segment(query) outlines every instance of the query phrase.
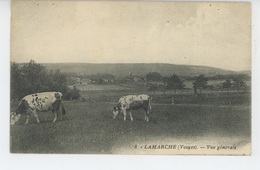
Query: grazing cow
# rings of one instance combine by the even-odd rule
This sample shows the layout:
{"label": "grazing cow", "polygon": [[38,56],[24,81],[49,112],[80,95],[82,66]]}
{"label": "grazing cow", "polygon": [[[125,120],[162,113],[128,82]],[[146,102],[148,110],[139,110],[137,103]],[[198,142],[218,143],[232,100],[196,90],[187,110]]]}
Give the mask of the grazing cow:
{"label": "grazing cow", "polygon": [[124,96],[120,98],[116,107],[114,107],[113,114],[115,119],[119,113],[119,112],[123,112],[124,117],[124,121],[126,121],[126,115],[127,111],[129,111],[129,115],[132,122],[133,120],[133,119],[131,111],[132,110],[144,109],[145,113],[145,121],[149,121],[149,116],[152,111],[151,104],[151,97],[150,97],[147,95],[141,94],[143,95],[130,95]]}
{"label": "grazing cow", "polygon": [[[54,123],[57,119],[58,112],[62,111],[62,115],[64,115],[66,114],[62,101],[62,93],[58,92],[44,92],[42,93],[36,93],[25,96],[20,102],[17,107],[16,111],[11,113],[11,125],[13,125],[19,120],[22,115],[26,115],[27,117],[25,124],[27,124],[29,120],[30,114],[32,114],[36,117],[37,123],[41,123],[38,117],[37,111],[42,112],[51,110],[54,114],[55,116],[53,121]],[[62,118],[62,116],[61,115],[61,120]]]}

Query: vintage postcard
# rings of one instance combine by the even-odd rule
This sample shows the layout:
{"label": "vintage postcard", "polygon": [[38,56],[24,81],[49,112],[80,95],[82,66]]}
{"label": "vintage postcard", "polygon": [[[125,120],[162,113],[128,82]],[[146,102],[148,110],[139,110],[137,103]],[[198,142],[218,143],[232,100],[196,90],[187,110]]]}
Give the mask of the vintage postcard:
{"label": "vintage postcard", "polygon": [[13,0],[11,6],[11,49],[10,136],[10,153],[93,154],[120,154],[201,155],[251,155],[251,4],[244,2],[160,2],[118,1],[51,1]]}

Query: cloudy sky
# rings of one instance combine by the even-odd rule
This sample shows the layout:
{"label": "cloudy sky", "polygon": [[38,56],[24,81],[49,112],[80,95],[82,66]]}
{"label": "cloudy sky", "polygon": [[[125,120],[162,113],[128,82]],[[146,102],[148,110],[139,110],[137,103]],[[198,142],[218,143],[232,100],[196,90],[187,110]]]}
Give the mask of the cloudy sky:
{"label": "cloudy sky", "polygon": [[39,63],[66,62],[107,63],[164,63],[196,65],[202,65],[238,71],[251,69],[251,8],[249,3],[201,3],[145,2],[130,2],[58,1],[13,1],[12,8],[11,43],[11,61],[20,62],[27,62],[32,59]]}

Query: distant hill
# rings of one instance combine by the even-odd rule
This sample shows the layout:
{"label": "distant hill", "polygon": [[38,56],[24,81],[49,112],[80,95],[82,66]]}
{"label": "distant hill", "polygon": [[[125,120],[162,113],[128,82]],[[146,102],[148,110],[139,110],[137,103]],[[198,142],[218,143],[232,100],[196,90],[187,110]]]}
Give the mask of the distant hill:
{"label": "distant hill", "polygon": [[251,70],[247,70],[243,71],[239,71],[238,73],[242,74],[251,75]]}
{"label": "distant hill", "polygon": [[180,65],[168,64],[153,63],[149,64],[144,63],[136,64],[101,64],[81,63],[40,63],[43,65],[48,69],[61,69],[62,72],[69,73],[77,73],[82,75],[87,74],[85,75],[100,73],[107,73],[114,74],[119,77],[129,75],[129,71],[130,72],[134,75],[144,75],[150,72],[159,72],[160,74],[164,76],[168,76],[174,73],[175,74],[183,76],[193,76],[201,74],[203,74],[207,76],[211,76],[220,74],[221,75],[238,73],[240,72],[237,72],[216,68],[205,66]]}

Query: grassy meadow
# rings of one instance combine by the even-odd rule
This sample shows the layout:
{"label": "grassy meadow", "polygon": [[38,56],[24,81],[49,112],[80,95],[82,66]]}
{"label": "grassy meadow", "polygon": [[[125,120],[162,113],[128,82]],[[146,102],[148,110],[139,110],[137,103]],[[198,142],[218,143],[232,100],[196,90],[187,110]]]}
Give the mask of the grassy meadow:
{"label": "grassy meadow", "polygon": [[[217,95],[213,93],[208,95],[195,96],[188,93],[181,95],[175,95],[175,103],[172,105],[172,93],[165,94],[149,92],[136,88],[128,88],[130,89],[112,90],[114,89],[93,91],[82,91],[81,96],[86,100],[82,101],[64,101],[64,105],[67,113],[63,120],[59,120],[55,123],[51,123],[54,117],[51,112],[38,113],[41,123],[37,125],[35,117],[31,116],[29,124],[24,125],[26,117],[22,117],[18,123],[10,128],[10,151],[13,153],[62,153],[103,154],[136,154],[133,148],[136,143],[144,142],[148,143],[158,139],[163,143],[164,140],[173,143],[177,141],[189,143],[202,140],[208,141],[205,137],[210,137],[210,140],[220,144],[223,139],[232,143],[232,140],[242,143],[250,143],[251,139],[251,116],[250,93],[225,93]],[[153,111],[150,122],[144,122],[144,114],[142,110],[133,111],[134,120],[132,123],[127,115],[127,121],[123,122],[123,116],[121,113],[114,121],[112,113],[113,106],[115,106],[119,97],[128,94],[137,94],[140,93],[147,93],[153,97],[152,104]],[[11,105],[11,111],[15,110],[18,102],[13,102]]]}

